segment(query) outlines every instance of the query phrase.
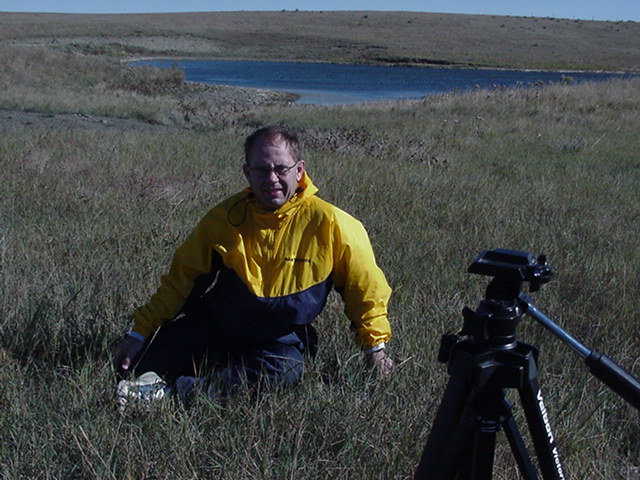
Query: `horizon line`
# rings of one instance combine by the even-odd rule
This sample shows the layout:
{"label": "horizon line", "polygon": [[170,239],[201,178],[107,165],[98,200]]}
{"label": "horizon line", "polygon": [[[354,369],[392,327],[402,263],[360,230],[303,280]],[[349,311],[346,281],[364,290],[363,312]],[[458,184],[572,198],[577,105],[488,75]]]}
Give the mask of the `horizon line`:
{"label": "horizon line", "polygon": [[621,18],[613,19],[603,19],[594,17],[590,19],[585,18],[549,15],[537,15],[481,13],[445,12],[417,10],[410,9],[406,10],[357,9],[336,9],[332,10],[314,9],[290,9],[274,8],[272,9],[262,9],[258,10],[246,9],[198,10],[146,11],[108,12],[100,11],[86,12],[66,11],[68,10],[54,11],[16,10],[9,11],[5,10],[0,10],[0,14],[49,14],[72,15],[160,15],[206,13],[268,13],[272,12],[309,13],[367,12],[376,13],[418,13],[440,15],[458,15],[504,17],[521,18],[532,18],[562,20],[576,20],[592,22],[629,22],[636,23],[640,20],[625,19]]}

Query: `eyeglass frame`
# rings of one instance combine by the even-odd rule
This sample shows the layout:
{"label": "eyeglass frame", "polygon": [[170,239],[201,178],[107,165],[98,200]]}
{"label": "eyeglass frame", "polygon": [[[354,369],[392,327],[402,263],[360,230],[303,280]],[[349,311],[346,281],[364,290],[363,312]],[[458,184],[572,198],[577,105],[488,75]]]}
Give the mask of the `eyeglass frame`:
{"label": "eyeglass frame", "polygon": [[[263,166],[247,166],[249,173],[259,178],[267,178],[272,172],[279,178],[284,178],[300,163],[300,159],[293,164],[294,165],[289,166],[277,165],[270,168]],[[279,172],[276,169],[282,167],[284,167],[283,171]],[[263,173],[258,173],[259,170]]]}

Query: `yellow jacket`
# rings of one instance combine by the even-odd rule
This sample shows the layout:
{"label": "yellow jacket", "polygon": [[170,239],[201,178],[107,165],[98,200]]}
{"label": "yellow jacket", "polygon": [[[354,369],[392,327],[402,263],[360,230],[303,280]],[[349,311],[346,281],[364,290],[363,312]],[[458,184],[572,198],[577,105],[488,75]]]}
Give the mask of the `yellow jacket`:
{"label": "yellow jacket", "polygon": [[383,273],[376,264],[369,238],[361,223],[346,213],[316,196],[317,189],[305,173],[293,197],[275,212],[262,209],[249,188],[231,197],[209,211],[182,245],[176,251],[168,274],[162,276],[160,286],[148,304],[135,311],[133,331],[148,337],[165,322],[179,314],[189,299],[199,296],[207,314],[215,320],[220,334],[233,344],[249,346],[276,341],[289,335],[298,327],[312,322],[322,310],[332,286],[342,295],[357,345],[367,349],[389,340],[391,335],[387,314],[387,306],[391,291]]}

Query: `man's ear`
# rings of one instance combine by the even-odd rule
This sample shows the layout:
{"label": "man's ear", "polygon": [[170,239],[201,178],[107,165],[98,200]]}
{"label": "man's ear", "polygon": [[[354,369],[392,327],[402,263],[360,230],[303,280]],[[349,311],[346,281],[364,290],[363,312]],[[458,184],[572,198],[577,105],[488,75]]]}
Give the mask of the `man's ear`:
{"label": "man's ear", "polygon": [[249,169],[249,165],[245,163],[243,165],[243,172],[245,176],[247,179],[248,180],[250,173]]}
{"label": "man's ear", "polygon": [[303,172],[305,171],[305,164],[304,160],[300,160],[296,165],[296,180],[299,182],[301,180]]}

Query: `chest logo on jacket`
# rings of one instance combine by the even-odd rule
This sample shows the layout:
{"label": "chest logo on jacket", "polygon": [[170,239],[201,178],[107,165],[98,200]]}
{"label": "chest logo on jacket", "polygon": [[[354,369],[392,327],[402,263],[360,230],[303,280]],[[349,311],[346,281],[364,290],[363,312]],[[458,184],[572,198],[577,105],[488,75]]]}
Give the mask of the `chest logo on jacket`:
{"label": "chest logo on jacket", "polygon": [[312,263],[311,259],[307,258],[301,258],[285,257],[284,260],[285,262],[296,263],[305,263],[310,264]]}

